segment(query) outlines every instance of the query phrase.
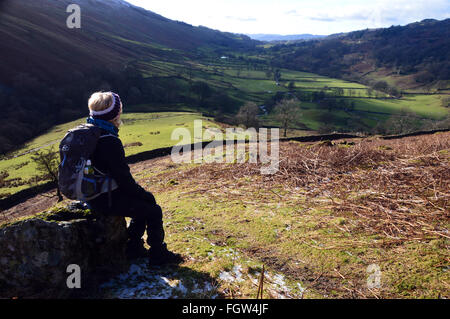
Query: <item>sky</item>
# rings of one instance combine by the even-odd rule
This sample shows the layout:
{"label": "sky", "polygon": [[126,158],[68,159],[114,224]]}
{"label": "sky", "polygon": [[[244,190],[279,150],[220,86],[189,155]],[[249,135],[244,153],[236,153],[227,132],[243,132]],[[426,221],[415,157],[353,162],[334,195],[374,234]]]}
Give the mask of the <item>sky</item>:
{"label": "sky", "polygon": [[235,33],[254,34],[259,33],[288,35],[289,34],[307,34],[325,35],[342,32],[346,32],[370,28],[388,27],[392,25],[402,25],[421,20],[431,18],[440,20],[450,18],[450,0],[304,0],[163,0],[126,0],[126,1],[159,14],[169,19],[181,21],[197,26],[202,25],[214,29]]}

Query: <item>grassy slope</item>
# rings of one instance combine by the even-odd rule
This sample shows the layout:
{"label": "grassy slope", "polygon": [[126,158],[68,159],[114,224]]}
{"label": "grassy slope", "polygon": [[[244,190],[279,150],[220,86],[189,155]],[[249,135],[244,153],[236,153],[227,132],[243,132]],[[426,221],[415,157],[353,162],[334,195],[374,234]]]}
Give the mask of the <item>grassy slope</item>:
{"label": "grassy slope", "polygon": [[424,118],[440,119],[444,117],[448,114],[448,110],[441,105],[441,99],[444,95],[408,95],[398,100],[356,100],[355,108],[359,110],[377,112],[382,112],[392,114],[398,113],[404,109],[411,111],[417,115]]}
{"label": "grassy slope", "polygon": [[[203,117],[197,113],[175,112],[171,113],[124,113],[123,118],[124,125],[120,129],[120,137],[124,145],[131,143],[140,142],[142,146],[131,146],[125,148],[126,155],[131,155],[140,152],[167,146],[175,145],[179,141],[172,141],[171,136],[172,130],[178,127],[183,127],[188,129],[193,132],[194,119],[202,119],[205,127],[218,127],[218,125]],[[84,118],[64,124],[56,126],[47,133],[36,138],[28,143],[22,148],[13,154],[7,154],[10,156],[21,154],[37,148],[47,149],[52,147],[47,145],[52,144],[55,151],[57,151],[59,142],[68,130],[85,121]],[[21,178],[25,181],[38,174],[36,170],[36,165],[32,162],[31,157],[32,152],[15,158],[7,159],[0,160],[0,171],[7,171],[9,175],[8,179]],[[14,193],[30,186],[26,184],[18,187],[0,188],[0,194]]]}
{"label": "grassy slope", "polygon": [[[427,172],[431,175],[435,165],[426,159],[439,155],[442,165],[448,165],[448,143],[445,137],[425,137],[411,140],[364,142],[365,147],[360,148],[358,139],[355,146],[342,146],[353,157],[351,147],[358,153],[368,145],[374,160],[361,165],[357,164],[342,175],[336,171],[324,183],[293,187],[288,185],[303,175],[293,175],[283,183],[266,179],[258,173],[253,173],[233,164],[174,164],[169,160],[160,160],[147,166],[138,164],[133,169],[141,184],[153,192],[164,210],[168,245],[189,258],[183,266],[209,275],[217,281],[218,289],[225,297],[244,298],[255,298],[257,289],[256,281],[264,264],[269,275],[265,282],[265,297],[278,298],[352,298],[427,298],[448,297],[448,238],[425,232],[431,217],[434,228],[444,234],[449,225],[445,218],[432,216],[442,208],[435,208],[407,189],[411,184],[393,179],[383,187],[391,187],[401,183],[404,188],[395,196],[387,190],[384,195],[371,183],[366,183],[368,175],[394,172],[397,166],[409,166],[411,174]],[[381,288],[367,289],[368,275],[367,266],[377,264],[381,271]],[[416,155],[407,151],[399,159],[389,157],[401,148],[408,150],[407,143],[415,143],[413,149],[424,148],[423,162],[418,162]],[[384,224],[385,216],[372,218],[368,212],[378,205],[391,213],[391,221]],[[411,216],[406,220],[413,226],[411,234],[398,220],[406,208]],[[356,205],[368,205],[362,211],[346,205],[342,193],[343,188]],[[316,146],[298,143],[288,147],[311,148],[311,155],[317,151]],[[377,164],[373,151],[392,159]],[[348,184],[339,180],[351,176],[362,183]],[[336,179],[342,190],[326,187]],[[392,197],[393,202],[381,202],[380,197]],[[415,182],[415,187],[420,188],[427,186]],[[447,178],[440,189],[444,191]],[[422,196],[433,196],[426,191]],[[433,205],[445,203],[440,200]],[[400,228],[398,233],[392,225]]]}
{"label": "grassy slope", "polygon": [[[361,84],[338,79],[335,79],[304,72],[282,69],[281,71],[282,77],[280,86],[275,85],[274,81],[267,78],[264,71],[247,70],[245,66],[231,65],[222,65],[218,64],[213,67],[206,68],[202,68],[203,73],[196,77],[197,80],[218,80],[232,85],[245,93],[258,93],[259,97],[258,101],[262,102],[264,98],[278,91],[285,92],[287,83],[293,80],[296,90],[313,91],[323,90],[329,93],[331,88],[344,88],[344,96],[351,97],[355,104],[356,109],[367,111],[394,114],[403,108],[408,108],[413,112],[424,118],[443,118],[449,111],[440,105],[440,100],[443,95],[410,95],[398,100],[383,99],[387,95],[378,91],[380,98],[376,99],[363,99],[367,96],[367,91],[368,87]],[[216,74],[212,71],[216,69]]]}

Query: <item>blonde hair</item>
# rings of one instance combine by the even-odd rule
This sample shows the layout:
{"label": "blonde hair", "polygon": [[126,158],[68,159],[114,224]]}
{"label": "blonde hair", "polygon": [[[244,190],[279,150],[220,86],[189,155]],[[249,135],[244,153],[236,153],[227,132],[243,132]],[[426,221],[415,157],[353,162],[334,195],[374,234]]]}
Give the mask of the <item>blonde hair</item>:
{"label": "blonde hair", "polygon": [[101,111],[106,109],[112,105],[113,101],[113,96],[111,92],[96,92],[91,95],[91,96],[88,101],[88,106],[90,110],[95,111]]}
{"label": "blonde hair", "polygon": [[[91,95],[91,96],[88,101],[88,104],[89,110],[94,111],[101,111],[106,109],[112,105],[113,101],[113,96],[111,92],[96,92]],[[122,102],[120,106],[120,111],[118,115],[113,119],[109,121],[113,124],[118,128],[122,123],[120,119],[120,117],[122,113]]]}
{"label": "blonde hair", "polygon": [[111,124],[112,123],[118,128],[122,125],[122,121],[121,121],[120,117],[122,113],[122,106],[121,104],[121,109],[119,113],[114,119],[110,120]]}

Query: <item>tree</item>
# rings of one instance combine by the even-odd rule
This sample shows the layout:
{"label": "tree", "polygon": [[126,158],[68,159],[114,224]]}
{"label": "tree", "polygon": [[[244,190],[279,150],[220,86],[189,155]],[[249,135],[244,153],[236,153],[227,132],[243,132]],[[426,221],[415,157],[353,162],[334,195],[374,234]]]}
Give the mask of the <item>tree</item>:
{"label": "tree", "polygon": [[374,84],[373,89],[377,90],[378,91],[384,92],[386,93],[389,87],[388,83],[385,81],[379,81]]}
{"label": "tree", "polygon": [[259,121],[257,117],[257,116],[259,112],[259,107],[253,102],[247,102],[240,108],[235,118],[237,123],[238,124],[242,124],[247,128],[251,127],[255,127],[255,128],[259,126]]}
{"label": "tree", "polygon": [[177,90],[178,86],[177,82],[173,79],[171,79],[165,83],[164,88],[166,92],[166,96],[165,97],[166,103],[174,102],[173,101],[173,96],[174,94]]}
{"label": "tree", "polygon": [[237,110],[237,106],[235,102],[229,95],[224,92],[220,91],[211,96],[208,100],[208,104],[207,105],[208,107],[217,110],[215,111],[219,111],[222,113],[229,113],[233,112]]}
{"label": "tree", "polygon": [[336,99],[332,98],[326,98],[328,99],[324,99],[319,102],[319,107],[323,109],[327,109],[329,113],[330,112],[334,109],[337,108],[337,103]]}
{"label": "tree", "polygon": [[6,171],[1,171],[0,174],[0,187],[4,187],[5,185],[5,180],[9,175],[10,174]]}
{"label": "tree", "polygon": [[353,101],[351,101],[349,108],[350,111],[354,111],[355,107],[355,102]]}
{"label": "tree", "polygon": [[295,87],[295,82],[294,81],[290,81],[288,85],[289,92],[290,91],[292,91]]}
{"label": "tree", "polygon": [[322,90],[318,92],[316,91],[315,90],[312,94],[312,99],[314,102],[318,102],[324,99],[326,95],[324,91]]}
{"label": "tree", "polygon": [[137,104],[142,101],[142,96],[141,92],[137,87],[133,86],[128,90],[127,98],[127,102],[131,104]]}
{"label": "tree", "polygon": [[212,91],[208,84],[204,82],[198,81],[199,82],[195,82],[192,86],[192,91],[196,94],[198,98],[198,102],[200,106],[203,106],[204,100],[211,95]]}
{"label": "tree", "polygon": [[401,95],[400,91],[396,88],[391,86],[389,86],[388,90],[388,94],[392,96],[392,97],[396,97],[397,98],[401,96]]}
{"label": "tree", "polygon": [[37,151],[31,158],[37,165],[37,170],[43,174],[47,179],[49,179],[56,185],[57,191],[58,202],[63,200],[60,190],[58,180],[58,173],[59,157],[58,153],[54,151],[53,147],[45,151]]}
{"label": "tree", "polygon": [[419,129],[418,121],[415,114],[406,108],[402,108],[399,115],[392,115],[385,123],[386,133],[391,134],[404,134],[412,132]]}
{"label": "tree", "polygon": [[274,73],[274,80],[277,84],[281,78],[281,73],[279,69],[276,69]]}
{"label": "tree", "polygon": [[340,96],[344,96],[344,90],[341,88],[333,88],[332,91],[332,96],[336,97]]}
{"label": "tree", "polygon": [[298,124],[298,119],[300,108],[300,101],[296,99],[287,99],[285,98],[279,102],[275,105],[274,110],[277,119],[281,123],[281,127],[285,130],[283,136],[286,137],[287,135],[287,129],[291,127],[293,123],[294,124]]}

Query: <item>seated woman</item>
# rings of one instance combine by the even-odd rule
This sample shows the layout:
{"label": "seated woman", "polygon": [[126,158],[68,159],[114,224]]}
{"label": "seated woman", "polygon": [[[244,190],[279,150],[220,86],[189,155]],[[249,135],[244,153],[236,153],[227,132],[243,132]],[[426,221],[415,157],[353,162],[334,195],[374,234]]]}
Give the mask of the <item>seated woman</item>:
{"label": "seated woman", "polygon": [[[148,257],[150,265],[159,265],[171,263],[179,263],[183,261],[181,256],[168,250],[164,241],[164,232],[161,207],[157,204],[153,195],[136,183],[125,160],[125,152],[121,141],[118,136],[119,127],[121,122],[122,104],[119,95],[112,92],[96,92],[89,98],[88,105],[90,112],[90,116],[87,121],[101,128],[101,134],[91,160],[92,165],[98,170],[112,177],[119,187],[87,202],[92,209],[105,215],[116,216],[126,216],[132,218],[128,231],[129,240],[127,244],[127,254],[130,259]],[[147,242],[151,247],[149,251],[145,249],[142,237],[147,229]]]}

